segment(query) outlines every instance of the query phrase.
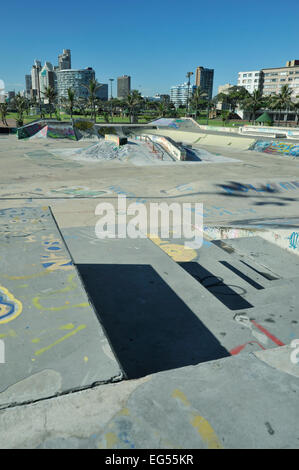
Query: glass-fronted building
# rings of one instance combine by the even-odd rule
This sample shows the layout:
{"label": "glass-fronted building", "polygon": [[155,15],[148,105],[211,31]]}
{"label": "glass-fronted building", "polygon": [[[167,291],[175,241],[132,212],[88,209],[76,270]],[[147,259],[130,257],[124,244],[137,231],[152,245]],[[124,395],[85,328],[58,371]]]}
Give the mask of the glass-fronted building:
{"label": "glass-fronted building", "polygon": [[67,98],[68,94],[68,88],[72,88],[75,92],[77,98],[88,98],[89,94],[87,89],[83,85],[88,85],[91,80],[95,79],[95,71],[91,68],[87,68],[83,69],[74,70],[76,69],[62,70],[57,70],[57,87],[58,95],[59,99],[63,98]]}
{"label": "glass-fronted building", "polygon": [[187,103],[188,95],[190,100],[196,88],[196,86],[192,86],[192,85],[188,86],[188,82],[183,84],[171,87],[170,94],[170,100],[173,104],[174,102],[175,107],[179,107],[181,105],[186,105]]}

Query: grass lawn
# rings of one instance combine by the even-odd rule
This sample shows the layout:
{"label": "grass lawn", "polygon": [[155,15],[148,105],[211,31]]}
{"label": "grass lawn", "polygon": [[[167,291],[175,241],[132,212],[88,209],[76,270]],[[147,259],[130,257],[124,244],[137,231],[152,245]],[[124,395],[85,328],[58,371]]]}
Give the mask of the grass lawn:
{"label": "grass lawn", "polygon": [[[237,127],[252,124],[247,121],[228,121],[224,124],[222,120],[216,119],[208,119],[208,126],[229,127]],[[119,117],[115,116],[112,121],[110,116],[109,119],[109,123],[130,123],[130,117]],[[27,124],[40,118],[40,116],[38,115],[27,116],[25,113],[24,118],[24,124]],[[200,125],[207,125],[207,120],[206,115],[201,114],[197,121]],[[150,118],[150,120],[143,117],[138,117],[138,123],[146,123],[157,118],[158,116],[154,117],[154,116]],[[64,113],[60,115],[62,121],[70,121],[70,115]],[[89,120],[91,116],[75,115],[72,117],[75,119],[85,119]],[[16,119],[18,113],[10,113],[7,115],[7,119]],[[106,123],[105,119],[101,115],[101,117],[97,116],[96,123]],[[46,118],[50,118],[50,114],[46,114]],[[55,118],[54,113],[51,118]],[[184,117],[183,115],[178,118]]]}
{"label": "grass lawn", "polygon": [[[130,123],[130,118],[128,117],[118,117],[114,116],[112,121],[110,116],[109,119],[109,123]],[[23,119],[25,124],[29,123],[36,120],[40,119],[40,115],[32,115],[28,116],[25,114]],[[73,115],[74,120],[75,119],[85,119],[90,120],[90,116],[77,115]],[[70,121],[70,115],[66,114],[61,114],[60,116],[62,121]],[[17,115],[17,113],[10,113],[7,115],[7,119],[16,119]],[[102,117],[97,116],[96,121],[98,123],[106,123],[105,119]],[[138,118],[138,123],[145,123],[149,121],[143,118]],[[50,118],[50,114],[46,114],[45,116],[46,118]],[[55,115],[53,113],[51,117],[55,119]]]}

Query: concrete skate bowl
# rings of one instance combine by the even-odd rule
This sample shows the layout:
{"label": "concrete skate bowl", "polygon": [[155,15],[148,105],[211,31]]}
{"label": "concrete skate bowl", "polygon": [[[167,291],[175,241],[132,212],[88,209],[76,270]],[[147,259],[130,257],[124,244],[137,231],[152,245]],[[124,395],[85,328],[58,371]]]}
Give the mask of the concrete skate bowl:
{"label": "concrete skate bowl", "polygon": [[249,148],[249,150],[253,150],[259,152],[267,153],[272,154],[283,155],[295,157],[299,157],[299,143],[293,143],[278,141],[274,141],[256,140]]}
{"label": "concrete skate bowl", "polygon": [[192,119],[186,118],[161,118],[156,120],[149,123],[151,125],[157,126],[158,130],[160,128],[166,128],[184,130],[198,130],[198,126],[197,125]]}
{"label": "concrete skate bowl", "polygon": [[17,133],[18,139],[24,139],[28,138],[33,139],[44,139],[49,138],[58,139],[62,139],[66,138],[72,140],[78,140],[76,132],[72,124],[67,122],[63,122],[51,120],[40,120],[28,124],[17,129]]}

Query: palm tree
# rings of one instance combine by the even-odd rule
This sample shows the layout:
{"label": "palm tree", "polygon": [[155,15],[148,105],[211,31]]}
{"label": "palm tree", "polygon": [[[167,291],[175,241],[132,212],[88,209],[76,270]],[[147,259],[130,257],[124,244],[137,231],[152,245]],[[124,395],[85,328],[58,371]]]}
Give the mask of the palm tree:
{"label": "palm tree", "polygon": [[64,97],[63,99],[63,103],[67,109],[67,110],[69,113],[70,114],[72,123],[73,123],[73,112],[75,105],[75,101],[76,97],[75,92],[72,88],[68,88],[67,91],[67,97]]}
{"label": "palm tree", "polygon": [[14,101],[14,105],[17,111],[17,126],[19,127],[23,126],[23,116],[26,109],[27,103],[27,101],[25,97],[21,96],[20,92],[15,96]]}
{"label": "palm tree", "polygon": [[6,117],[8,113],[8,105],[5,101],[5,103],[0,103],[0,111],[2,123],[7,126],[8,126],[8,124],[6,118]]}
{"label": "palm tree", "polygon": [[126,105],[129,110],[130,120],[131,123],[133,123],[133,119],[134,113],[140,104],[142,100],[142,98],[140,92],[137,90],[132,90],[128,95],[126,101]]}
{"label": "palm tree", "polygon": [[[52,118],[52,107],[55,102],[57,95],[57,94],[53,87],[49,86],[47,87],[46,87],[44,92],[42,92],[45,98],[48,100],[50,112],[50,118]],[[55,113],[55,108],[54,111]]]}
{"label": "palm tree", "polygon": [[245,110],[249,110],[251,112],[252,118],[252,122],[254,122],[256,117],[256,113],[265,105],[265,99],[263,99],[262,94],[260,90],[254,90],[252,94],[245,98],[242,102],[242,104]]}
{"label": "palm tree", "polygon": [[293,108],[294,104],[291,98],[292,92],[292,90],[287,84],[282,86],[279,94],[273,95],[271,96],[270,101],[270,105],[272,109],[278,109],[279,111],[279,124],[280,126],[281,117],[281,113],[282,109],[284,109],[288,110],[291,108]]}
{"label": "palm tree", "polygon": [[91,105],[92,113],[91,112],[91,117],[96,123],[96,101],[97,97],[96,93],[99,88],[104,85],[98,83],[97,80],[93,79],[91,80],[90,80],[88,85],[82,84],[83,87],[86,88],[89,94],[89,101]]}
{"label": "palm tree", "polygon": [[197,87],[190,101],[191,106],[195,111],[195,120],[197,120],[197,116],[198,112],[203,106],[203,105],[207,103],[207,93],[199,87]]}

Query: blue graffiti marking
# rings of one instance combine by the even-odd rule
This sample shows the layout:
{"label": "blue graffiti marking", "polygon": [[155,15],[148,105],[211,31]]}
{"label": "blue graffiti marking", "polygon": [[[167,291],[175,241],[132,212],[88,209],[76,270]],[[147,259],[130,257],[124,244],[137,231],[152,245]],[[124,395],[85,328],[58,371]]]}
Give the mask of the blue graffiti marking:
{"label": "blue graffiti marking", "polygon": [[298,232],[294,232],[288,237],[289,243],[289,248],[297,249],[299,242],[299,234]]}

